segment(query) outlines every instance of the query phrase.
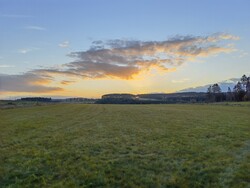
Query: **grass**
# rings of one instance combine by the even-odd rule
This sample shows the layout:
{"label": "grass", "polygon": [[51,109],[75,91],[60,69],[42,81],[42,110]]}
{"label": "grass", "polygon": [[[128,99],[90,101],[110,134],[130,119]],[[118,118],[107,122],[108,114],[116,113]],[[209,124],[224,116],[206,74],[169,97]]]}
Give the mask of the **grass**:
{"label": "grass", "polygon": [[30,108],[0,109],[0,187],[130,187],[250,187],[250,107],[248,102],[243,105],[123,105],[108,105],[62,104],[28,107]]}
{"label": "grass", "polygon": [[0,110],[3,109],[10,109],[17,108],[30,107],[39,106],[52,104],[54,103],[43,102],[27,101],[20,101],[4,100],[0,100]]}

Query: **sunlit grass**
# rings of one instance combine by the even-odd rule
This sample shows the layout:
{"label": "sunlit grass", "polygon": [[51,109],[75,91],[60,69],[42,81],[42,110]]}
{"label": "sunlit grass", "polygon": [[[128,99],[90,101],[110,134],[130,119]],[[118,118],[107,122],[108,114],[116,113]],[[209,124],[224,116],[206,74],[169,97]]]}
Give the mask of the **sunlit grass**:
{"label": "sunlit grass", "polygon": [[0,187],[18,187],[22,186],[31,187],[76,187],[80,186],[91,187],[105,186],[114,187],[225,187],[249,187],[250,161],[250,108],[247,102],[242,105],[230,105],[226,104],[214,105],[98,105],[64,104],[0,110]]}

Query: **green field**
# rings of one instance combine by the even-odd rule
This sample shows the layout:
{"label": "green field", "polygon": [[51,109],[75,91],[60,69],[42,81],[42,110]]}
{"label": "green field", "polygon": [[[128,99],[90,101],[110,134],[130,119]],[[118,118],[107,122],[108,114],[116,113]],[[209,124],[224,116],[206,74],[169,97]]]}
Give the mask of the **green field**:
{"label": "green field", "polygon": [[178,105],[109,105],[61,104],[5,109],[0,109],[0,187],[136,187],[250,187],[250,103],[242,104],[224,104],[214,105],[208,104]]}

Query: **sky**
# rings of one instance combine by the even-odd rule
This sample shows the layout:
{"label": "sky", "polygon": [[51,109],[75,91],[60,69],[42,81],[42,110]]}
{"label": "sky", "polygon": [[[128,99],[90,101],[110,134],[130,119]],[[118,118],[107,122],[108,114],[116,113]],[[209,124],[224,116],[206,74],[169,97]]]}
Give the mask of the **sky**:
{"label": "sky", "polygon": [[230,79],[238,78],[245,74],[250,75],[250,0],[244,0],[136,0],[105,0],[0,0],[0,98],[7,99],[23,96],[78,97],[98,98],[107,93],[168,93],[175,92],[189,88],[203,86]]}

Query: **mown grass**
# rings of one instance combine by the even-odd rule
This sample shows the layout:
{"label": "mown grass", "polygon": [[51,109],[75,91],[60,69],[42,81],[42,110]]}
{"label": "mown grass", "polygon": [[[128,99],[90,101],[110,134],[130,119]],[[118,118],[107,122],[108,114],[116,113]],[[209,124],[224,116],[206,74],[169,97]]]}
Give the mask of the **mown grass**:
{"label": "mown grass", "polygon": [[250,105],[124,105],[100,105],[68,104],[59,104],[46,106],[36,106],[27,108],[5,109],[0,110],[0,187],[135,187],[250,187]]}

